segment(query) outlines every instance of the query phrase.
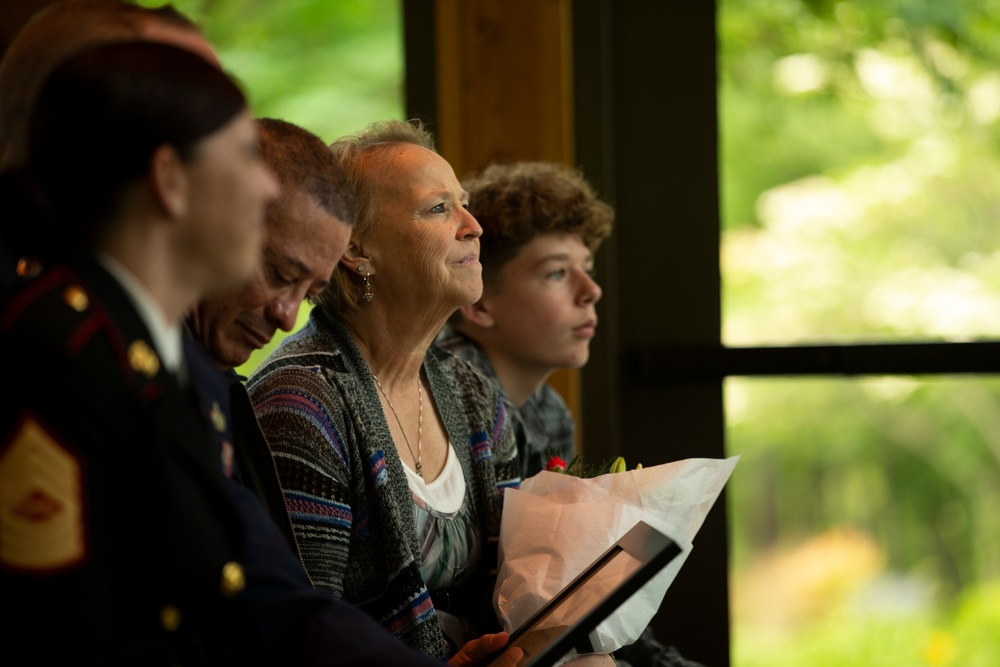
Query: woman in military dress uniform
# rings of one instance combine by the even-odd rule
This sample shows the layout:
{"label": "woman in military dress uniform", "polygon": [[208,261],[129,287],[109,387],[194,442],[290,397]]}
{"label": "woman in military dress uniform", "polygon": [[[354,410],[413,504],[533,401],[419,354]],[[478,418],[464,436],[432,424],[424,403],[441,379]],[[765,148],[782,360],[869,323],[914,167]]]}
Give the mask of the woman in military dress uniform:
{"label": "woman in military dress uniform", "polygon": [[244,590],[245,535],[210,441],[210,433],[187,383],[180,324],[187,309],[206,292],[234,284],[252,271],[259,249],[263,205],[276,194],[277,184],[256,158],[256,130],[239,89],[222,72],[190,52],[161,44],[127,43],[86,50],[57,67],[40,93],[30,127],[30,158],[3,177],[4,234],[42,261],[45,272],[7,300],[0,312],[0,334],[7,359],[5,374],[16,395],[3,403],[0,460],[0,568],[2,572],[5,646],[36,663],[69,656],[122,664],[211,663],[228,651],[225,618]]}

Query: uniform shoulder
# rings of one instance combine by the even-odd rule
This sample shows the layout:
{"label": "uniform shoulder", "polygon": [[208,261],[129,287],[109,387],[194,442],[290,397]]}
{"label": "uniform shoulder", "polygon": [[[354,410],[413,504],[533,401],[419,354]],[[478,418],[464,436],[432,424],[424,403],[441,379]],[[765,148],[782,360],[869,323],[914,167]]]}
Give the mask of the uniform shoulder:
{"label": "uniform shoulder", "polygon": [[5,298],[0,310],[0,334],[23,334],[58,340],[64,339],[94,317],[91,295],[70,272],[58,270],[53,270],[32,281],[25,284]]}
{"label": "uniform shoulder", "polygon": [[68,269],[54,268],[33,279],[5,297],[0,308],[0,336],[5,342],[6,349],[17,349],[29,356],[28,351],[57,359],[78,360],[96,353],[100,355],[106,364],[108,355],[127,374],[138,366],[158,365],[158,359],[150,347],[141,341],[131,348],[125,343],[120,331],[96,294]]}

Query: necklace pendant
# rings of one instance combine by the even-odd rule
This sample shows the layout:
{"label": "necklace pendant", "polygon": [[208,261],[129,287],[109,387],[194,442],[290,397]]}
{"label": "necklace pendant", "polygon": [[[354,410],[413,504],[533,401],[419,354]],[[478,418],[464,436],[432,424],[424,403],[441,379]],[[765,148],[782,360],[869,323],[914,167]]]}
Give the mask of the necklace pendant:
{"label": "necklace pendant", "polygon": [[415,471],[418,476],[422,478],[423,478],[422,469],[422,465],[418,460],[415,464]]}

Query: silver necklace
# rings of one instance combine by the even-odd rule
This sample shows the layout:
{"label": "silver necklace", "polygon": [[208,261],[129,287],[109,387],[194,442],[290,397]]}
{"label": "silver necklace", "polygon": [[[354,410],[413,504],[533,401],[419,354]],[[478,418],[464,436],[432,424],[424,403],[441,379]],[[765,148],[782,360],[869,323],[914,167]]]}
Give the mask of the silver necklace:
{"label": "silver necklace", "polygon": [[415,471],[418,476],[423,478],[421,457],[422,443],[422,388],[419,373],[418,371],[418,428],[417,451],[414,453],[401,422],[390,400],[377,376],[372,372],[372,376],[396,420],[408,449],[415,460]]}

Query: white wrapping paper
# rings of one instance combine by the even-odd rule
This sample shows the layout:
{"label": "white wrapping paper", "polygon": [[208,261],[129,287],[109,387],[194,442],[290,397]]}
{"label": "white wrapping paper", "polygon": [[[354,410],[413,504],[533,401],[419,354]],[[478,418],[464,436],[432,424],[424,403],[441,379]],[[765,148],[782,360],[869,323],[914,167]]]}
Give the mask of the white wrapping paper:
{"label": "white wrapping paper", "polygon": [[[505,491],[500,538],[499,571],[493,598],[498,617],[505,629],[512,632],[641,519],[666,534],[681,547],[682,553],[597,628],[590,638],[597,653],[610,653],[635,641],[654,616],[667,590],[690,553],[693,540],[728,479],[740,456],[723,459],[688,459],[652,467],[585,478],[545,471],[522,482],[521,489]],[[621,572],[612,572],[589,583],[601,596],[621,583]],[[555,627],[566,620],[556,615],[549,623]]]}

